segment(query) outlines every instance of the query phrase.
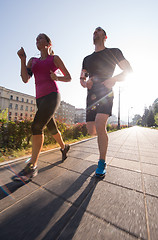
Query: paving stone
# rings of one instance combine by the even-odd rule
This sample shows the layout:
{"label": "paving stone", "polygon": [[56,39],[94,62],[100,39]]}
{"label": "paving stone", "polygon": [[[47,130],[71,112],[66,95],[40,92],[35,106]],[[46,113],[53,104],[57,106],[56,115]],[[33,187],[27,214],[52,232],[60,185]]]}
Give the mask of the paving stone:
{"label": "paving stone", "polygon": [[134,190],[143,192],[142,186],[141,173],[138,173],[133,171],[129,171],[127,170],[114,167],[108,166],[106,175],[104,179],[104,181],[106,181],[110,183],[116,184],[124,187],[129,188]]}
{"label": "paving stone", "polygon": [[79,240],[83,239],[90,240],[113,240],[115,239],[120,240],[124,239],[129,240],[133,240],[137,239],[137,238],[106,222],[90,214],[85,212],[83,209],[79,209],[76,214],[66,228],[59,237],[58,239],[61,240],[66,240],[70,239],[75,240]]}
{"label": "paving stone", "polygon": [[[60,177],[57,178],[45,185],[45,189],[47,189],[50,191],[51,191],[57,195],[59,195],[64,199],[71,202],[76,206],[79,206],[82,202],[91,189],[95,184],[96,181],[95,178],[87,178],[89,177],[83,174],[79,174],[74,172],[66,171],[62,176],[62,178]],[[87,171],[86,169],[85,172]]]}
{"label": "paving stone", "polygon": [[148,218],[149,222],[149,227],[151,240],[157,240],[158,238],[158,223],[157,225],[158,221],[158,198],[147,196],[146,195],[147,203]]}
{"label": "paving stone", "polygon": [[143,177],[145,186],[145,190],[147,194],[150,194],[155,196],[158,197],[158,177],[145,174],[143,174]]}
{"label": "paving stone", "polygon": [[135,161],[131,161],[117,158],[115,158],[110,162],[110,166],[113,166],[129,170],[132,170],[138,172],[142,171],[140,169],[140,163]]}
{"label": "paving stone", "polygon": [[129,152],[123,152],[119,151],[115,156],[116,158],[127,159],[125,160],[139,161],[139,155],[137,154],[133,154]]}
{"label": "paving stone", "polygon": [[145,173],[153,175],[158,176],[158,165],[154,165],[143,163],[141,163],[142,168],[142,172]]}
{"label": "paving stone", "polygon": [[127,232],[141,238],[147,239],[146,219],[145,212],[144,199],[144,195],[135,191],[124,189],[121,187],[115,186],[103,181],[98,183],[92,195],[87,197],[85,201],[82,206],[86,210],[96,216],[103,218],[107,222],[114,225],[123,230],[123,229]]}
{"label": "paving stone", "polygon": [[141,156],[141,162],[143,163],[147,163],[155,165],[158,165],[158,157],[154,158],[153,157],[149,157]]}
{"label": "paving stone", "polygon": [[92,163],[92,161],[89,161],[85,159],[84,160],[80,159],[72,158],[73,164],[69,164],[67,167],[68,170],[69,168],[69,170],[84,174],[84,175],[93,176],[94,176],[95,171],[97,167],[97,161],[96,161]]}

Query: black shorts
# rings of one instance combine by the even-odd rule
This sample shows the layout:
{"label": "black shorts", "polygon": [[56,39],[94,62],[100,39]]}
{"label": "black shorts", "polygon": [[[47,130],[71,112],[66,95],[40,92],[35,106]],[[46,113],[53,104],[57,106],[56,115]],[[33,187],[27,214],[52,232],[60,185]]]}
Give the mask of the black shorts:
{"label": "black shorts", "polygon": [[60,94],[55,92],[53,92],[43,97],[37,99],[36,102],[38,110],[37,111],[34,120],[32,124],[32,134],[35,135],[41,135],[43,132],[45,125],[53,135],[57,134],[58,130],[57,129],[56,123],[54,118],[54,114],[60,103]]}
{"label": "black shorts", "polygon": [[110,92],[101,97],[97,97],[95,94],[91,94],[91,96],[87,96],[87,100],[86,117],[86,122],[95,121],[96,116],[99,112],[100,113],[106,114],[110,116],[112,115],[113,99],[113,92]]}

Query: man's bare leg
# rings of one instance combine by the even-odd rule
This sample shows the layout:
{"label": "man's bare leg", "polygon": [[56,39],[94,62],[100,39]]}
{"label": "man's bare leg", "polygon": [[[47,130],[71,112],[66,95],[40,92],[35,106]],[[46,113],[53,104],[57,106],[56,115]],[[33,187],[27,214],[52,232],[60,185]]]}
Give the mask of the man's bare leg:
{"label": "man's bare leg", "polygon": [[95,121],[90,121],[92,122],[87,122],[87,125],[86,125],[88,132],[88,134],[92,136],[96,136],[97,135],[96,130]]}
{"label": "man's bare leg", "polygon": [[108,137],[106,128],[107,122],[109,115],[100,113],[99,112],[96,116],[95,122],[97,135],[98,139],[98,146],[100,154],[100,159],[101,159],[105,160],[107,151],[108,143]]}

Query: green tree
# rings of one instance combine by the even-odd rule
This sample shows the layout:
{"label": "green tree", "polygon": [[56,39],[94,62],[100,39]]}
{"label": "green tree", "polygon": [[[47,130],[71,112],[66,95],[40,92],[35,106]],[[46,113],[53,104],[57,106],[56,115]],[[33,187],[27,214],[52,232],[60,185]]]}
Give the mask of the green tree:
{"label": "green tree", "polygon": [[147,118],[147,125],[148,127],[155,126],[155,123],[154,114],[152,110],[150,110],[148,115]]}
{"label": "green tree", "polygon": [[134,115],[134,116],[132,120],[133,125],[136,125],[138,121],[142,119],[142,117],[138,114]]}
{"label": "green tree", "polygon": [[8,108],[5,109],[1,110],[0,111],[0,120],[6,120],[7,122],[8,118]]}
{"label": "green tree", "polygon": [[158,113],[156,113],[155,117],[154,115],[155,123],[158,127]]}
{"label": "green tree", "polygon": [[154,106],[154,114],[155,116],[158,112],[158,104],[157,102]]}
{"label": "green tree", "polygon": [[146,108],[148,107],[145,107],[143,116],[142,117],[142,126],[147,126],[147,120],[149,113],[149,109]]}

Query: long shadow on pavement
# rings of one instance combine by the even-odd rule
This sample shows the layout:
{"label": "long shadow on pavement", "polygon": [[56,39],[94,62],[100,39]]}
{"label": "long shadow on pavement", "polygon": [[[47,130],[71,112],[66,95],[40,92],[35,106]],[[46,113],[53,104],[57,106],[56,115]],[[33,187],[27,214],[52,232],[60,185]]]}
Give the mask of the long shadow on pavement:
{"label": "long shadow on pavement", "polygon": [[[31,199],[27,198],[25,201],[21,202],[13,208],[8,212],[4,212],[0,228],[0,239],[15,240],[27,239],[31,240],[36,239],[55,239],[59,236],[61,232],[74,215],[87,196],[88,196],[89,201],[98,181],[92,177],[88,184],[83,191],[77,198],[73,204],[71,204],[69,198],[73,196],[82,186],[93,172],[96,165],[92,165],[92,166],[88,168],[78,177],[76,181],[71,184],[60,196],[54,195],[54,193],[50,191],[45,188],[45,191],[40,190],[32,195]],[[71,234],[73,236],[82,217],[80,217],[77,224],[74,225]]]}

